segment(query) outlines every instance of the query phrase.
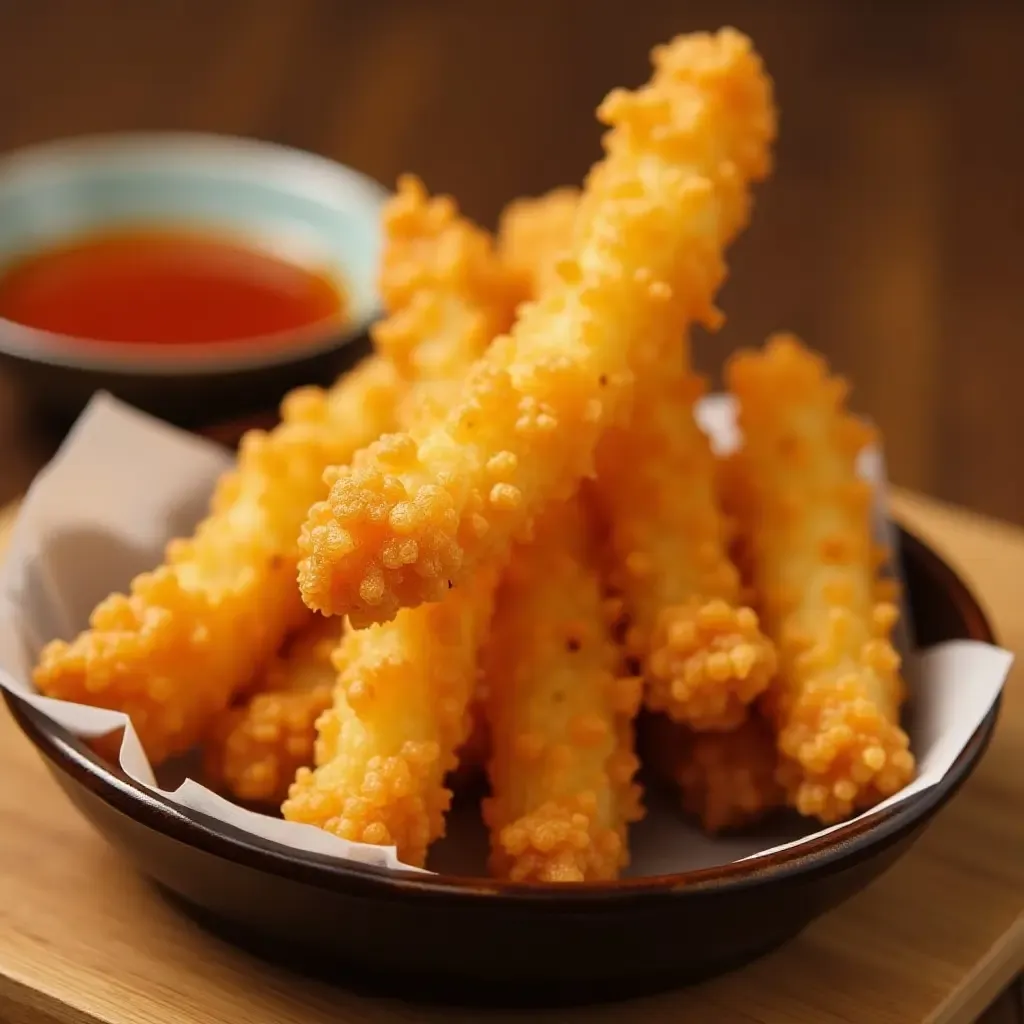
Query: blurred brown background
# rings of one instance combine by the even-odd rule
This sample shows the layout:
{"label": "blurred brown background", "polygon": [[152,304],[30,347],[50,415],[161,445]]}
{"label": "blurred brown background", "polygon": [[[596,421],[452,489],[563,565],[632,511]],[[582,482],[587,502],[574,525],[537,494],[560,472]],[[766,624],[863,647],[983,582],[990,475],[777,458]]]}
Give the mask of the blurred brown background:
{"label": "blurred brown background", "polygon": [[[734,250],[733,275],[722,300],[730,320],[721,337],[704,341],[699,358],[714,373],[729,350],[785,325],[800,332],[855,380],[857,406],[881,421],[896,482],[1006,518],[1024,521],[1024,473],[1015,446],[1024,433],[1021,248],[1024,216],[1019,177],[1024,149],[1024,4],[998,0],[869,3],[858,0],[483,0],[6,0],[0,4],[0,151],[66,134],[123,129],[194,129],[252,135],[310,149],[352,164],[390,184],[402,170],[417,169],[432,189],[454,192],[469,213],[492,225],[505,199],[579,179],[599,151],[593,109],[609,86],[643,80],[649,45],[678,32],[733,23],[753,36],[775,77],[782,118],[776,175],[759,194],[755,223]],[[0,502],[20,491],[48,450],[22,421],[16,397],[0,380]]]}

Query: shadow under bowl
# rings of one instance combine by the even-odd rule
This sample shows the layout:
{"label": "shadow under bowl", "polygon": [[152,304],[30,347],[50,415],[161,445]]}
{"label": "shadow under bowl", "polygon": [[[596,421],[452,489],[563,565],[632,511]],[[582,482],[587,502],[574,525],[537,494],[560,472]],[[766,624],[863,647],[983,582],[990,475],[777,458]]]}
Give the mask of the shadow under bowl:
{"label": "shadow under bowl", "polygon": [[369,350],[367,330],[378,314],[376,282],[384,188],[355,170],[313,154],[268,143],[216,135],[170,133],[126,134],[89,136],[36,146],[0,157],[0,266],[83,235],[141,226],[220,232],[315,264],[343,283],[349,315],[345,322],[325,322],[269,338],[216,344],[159,346],[112,344],[36,330],[0,318],[0,367],[16,380],[33,413],[60,432],[68,427],[97,390],[105,390],[134,406],[189,429],[275,407],[281,394],[301,384],[328,384]]}
{"label": "shadow under bowl", "polygon": [[[794,937],[813,920],[862,889],[904,854],[979,763],[993,732],[1000,706],[995,704],[943,780],[909,801],[797,848],[751,862],[739,862],[677,875],[630,879],[611,884],[524,886],[471,878],[391,872],[282,848],[174,806],[113,769],[39,713],[5,693],[10,710],[75,805],[107,839],[178,904],[221,936],[258,954],[330,980],[399,997],[495,1005],[554,1005],[624,997],[704,980],[747,963]],[[954,571],[922,541],[901,529],[901,554],[914,626],[920,647],[959,638],[994,643],[993,633],[977,601]]]}

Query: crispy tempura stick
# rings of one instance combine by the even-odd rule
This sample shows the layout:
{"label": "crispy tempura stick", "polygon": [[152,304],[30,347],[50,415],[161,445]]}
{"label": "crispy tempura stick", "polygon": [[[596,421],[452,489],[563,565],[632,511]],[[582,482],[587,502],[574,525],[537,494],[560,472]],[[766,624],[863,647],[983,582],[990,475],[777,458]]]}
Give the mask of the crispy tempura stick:
{"label": "crispy tempura stick", "polygon": [[556,282],[556,269],[559,258],[568,252],[571,246],[580,197],[579,189],[572,187],[559,187],[539,197],[524,197],[510,202],[502,212],[499,224],[498,240],[499,252],[505,264],[521,274],[528,288],[530,297],[535,298],[546,287]]}
{"label": "crispy tempura stick", "polygon": [[622,653],[610,637],[599,571],[578,499],[549,508],[539,520],[534,541],[516,550],[499,592],[499,603],[483,660],[488,687],[492,750],[489,772],[493,796],[484,803],[484,815],[491,831],[492,871],[516,881],[572,882],[615,879],[628,861],[626,825],[642,816],[632,724],[640,699],[640,680],[621,675]]}
{"label": "crispy tempura stick", "polygon": [[697,817],[705,831],[712,834],[742,828],[755,822],[785,803],[785,793],[776,778],[778,758],[774,733],[765,719],[753,713],[736,729],[725,732],[694,733],[662,716],[654,716],[646,731],[644,751],[658,774],[674,782],[680,789],[683,808]]}
{"label": "crispy tempura stick", "polygon": [[503,265],[496,256],[491,235],[460,215],[455,201],[449,196],[429,196],[421,181],[413,175],[401,176],[396,194],[386,205],[384,213],[385,240],[380,289],[389,316],[374,326],[373,337],[376,350],[390,359],[404,379],[417,386],[411,405],[427,402],[443,406],[472,363],[481,356],[492,340],[510,326],[516,305],[526,296],[521,274]]}
{"label": "crispy tempura stick", "polygon": [[164,565],[133,580],[129,595],[113,594],[95,607],[88,629],[71,642],[54,641],[44,649],[33,679],[44,695],[123,711],[129,715],[153,764],[193,746],[236,694],[279,647],[288,632],[306,620],[295,584],[298,531],[309,505],[327,492],[322,472],[394,426],[393,415],[401,384],[389,362],[373,356],[327,391],[307,387],[290,394],[282,404],[282,424],[268,433],[253,430],[242,440],[236,467],[222,478],[214,493],[209,514],[189,539],[170,542]]}
{"label": "crispy tempura stick", "polygon": [[395,846],[403,863],[422,867],[431,842],[444,834],[444,815],[452,799],[444,778],[456,765],[455,753],[469,734],[468,706],[476,674],[478,650],[490,619],[494,580],[484,574],[453,591],[447,600],[405,612],[391,622],[349,632],[334,655],[338,675],[332,706],[317,722],[316,770],[300,769],[282,810],[286,819],[314,824],[347,840]]}
{"label": "crispy tempura stick", "polygon": [[[332,705],[337,672],[331,656],[338,646],[339,620],[317,617],[272,661],[257,682],[251,695],[241,704],[220,714],[204,744],[204,775],[210,785],[244,802],[279,805],[285,800],[298,768],[313,766],[317,719]],[[478,694],[470,707],[471,732],[457,755],[457,776],[450,781],[454,788],[468,783],[485,768],[490,738]]]}
{"label": "crispy tempura stick", "polygon": [[[708,440],[695,421],[694,406],[705,391],[703,382],[687,370],[688,353],[668,345],[665,360],[638,376],[632,417],[626,429],[610,429],[599,445],[596,493],[609,525],[606,569],[613,588],[622,598],[629,625],[627,636],[629,654],[643,665],[648,679],[647,705],[697,729],[732,729],[746,717],[748,705],[765,689],[776,666],[774,647],[760,632],[754,612],[742,606],[738,574],[729,557],[730,526],[720,510],[717,494],[717,468]],[[559,189],[538,199],[521,199],[509,205],[502,216],[504,250],[524,274],[532,270],[534,286],[553,266],[558,253],[570,243],[579,197],[572,189]]]}
{"label": "crispy tempura stick", "polygon": [[285,649],[273,658],[257,682],[252,695],[241,705],[221,713],[204,745],[204,774],[212,786],[242,801],[280,805],[299,767],[313,765],[316,719],[330,706],[336,674],[330,657],[339,640],[340,622],[317,617],[288,643]]}
{"label": "crispy tempura stick", "polygon": [[727,369],[728,384],[740,402],[740,427],[745,439],[741,459],[747,475],[754,519],[750,534],[754,574],[766,627],[779,646],[781,670],[766,705],[774,721],[784,762],[781,776],[796,809],[829,824],[901,790],[913,777],[914,761],[898,717],[905,690],[899,673],[900,659],[889,637],[899,614],[896,605],[879,599],[878,554],[873,544],[870,513],[871,487],[856,476],[856,456],[872,438],[872,431],[844,410],[846,387],[841,379],[828,377],[825,362],[787,335],[771,337],[763,351],[736,354]]}
{"label": "crispy tempura stick", "polygon": [[[647,706],[700,730],[731,730],[745,719],[748,706],[767,686],[777,663],[773,646],[761,633],[755,612],[741,604],[739,574],[729,558],[727,525],[717,502],[715,464],[709,442],[696,421],[694,409],[706,385],[690,369],[689,344],[679,335],[660,346],[658,360],[636,367],[635,391],[630,421],[607,432],[598,448],[598,473],[595,491],[609,527],[608,539],[610,580],[623,600],[629,653],[644,666]],[[749,188],[761,167],[743,158],[759,137],[760,124],[756,108],[744,103],[723,103],[716,126],[722,140],[721,158],[734,165],[733,190],[718,236],[723,247],[745,226],[749,212]]]}
{"label": "crispy tempura stick", "polygon": [[[742,607],[740,581],[729,555],[730,526],[718,506],[716,465],[708,440],[695,421],[694,406],[704,392],[704,383],[688,370],[688,346],[666,346],[665,359],[637,376],[632,417],[624,429],[611,428],[599,445],[596,493],[609,523],[607,562],[609,582],[622,599],[629,627],[627,634],[629,654],[643,665],[648,680],[647,705],[697,729],[732,729],[746,717],[747,707],[766,687],[775,668],[774,646],[761,634],[753,610]],[[503,212],[501,244],[507,256],[536,286],[550,273],[559,252],[570,243],[580,196],[572,189],[557,189],[541,198],[516,200]]]}
{"label": "crispy tempura stick", "polygon": [[[457,753],[470,734],[469,704],[476,684],[478,648],[490,619],[495,573],[485,573],[466,583],[441,603],[405,610],[389,622],[345,636],[335,655],[339,677],[332,708],[317,722],[316,771],[300,771],[282,810],[287,819],[312,823],[351,840],[396,846],[401,860],[422,867],[430,843],[444,834],[444,813],[452,799],[445,778],[457,764]],[[402,215],[389,218],[384,277],[405,283],[389,292],[396,307],[375,334],[379,346],[399,356],[416,394],[428,389],[430,400],[417,402],[416,415],[427,423],[470,361],[481,354],[494,332],[510,325],[518,295],[518,276],[502,266],[487,235],[458,215],[453,202],[445,198],[428,199],[421,186],[405,178],[397,199]]]}
{"label": "crispy tempura stick", "polygon": [[638,381],[632,419],[624,430],[611,430],[600,445],[596,491],[608,525],[607,540],[612,588],[623,598],[627,629],[627,650],[645,667],[647,706],[699,730],[729,730],[743,722],[751,702],[765,690],[776,668],[775,648],[760,631],[756,612],[740,604],[740,577],[728,554],[726,523],[717,501],[715,461],[708,440],[695,419],[694,406],[705,390],[703,381],[685,367],[681,351]]}
{"label": "crispy tempura stick", "polygon": [[[536,304],[522,307],[511,336],[496,341],[471,373],[457,403],[429,428],[383,438],[346,467],[334,469],[329,500],[313,505],[303,533],[300,584],[307,605],[328,614],[349,615],[356,626],[393,617],[398,609],[441,598],[452,583],[469,578],[477,567],[502,559],[548,501],[567,498],[592,469],[596,446],[604,430],[628,409],[632,370],[668,338],[679,338],[690,321],[719,322],[711,301],[725,274],[721,248],[745,217],[746,182],[766,174],[774,122],[769,82],[746,37],[728,29],[714,36],[683,37],[654,52],[656,72],[650,85],[633,93],[616,90],[602,104],[599,117],[614,127],[606,139],[606,158],[588,177],[571,257],[560,265],[559,279]],[[727,111],[744,110],[744,118],[722,116]],[[741,144],[731,135],[742,122]]]}

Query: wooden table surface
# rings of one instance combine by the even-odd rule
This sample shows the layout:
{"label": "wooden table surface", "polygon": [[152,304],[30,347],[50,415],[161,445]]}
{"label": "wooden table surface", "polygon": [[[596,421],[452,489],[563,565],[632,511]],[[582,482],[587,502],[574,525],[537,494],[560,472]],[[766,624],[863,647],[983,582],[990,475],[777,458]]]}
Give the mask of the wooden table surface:
{"label": "wooden table surface", "polygon": [[[1024,744],[1024,666],[1017,665],[1008,683],[1002,716],[990,749],[975,774],[912,850],[881,879],[774,954],[730,976],[690,990],[604,1007],[528,1015],[542,1021],[662,1024],[965,1024],[974,1021],[1024,965],[1024,778],[1020,757]],[[526,1018],[526,1014],[426,1008],[373,999],[309,982],[256,960],[208,935],[165,903],[79,818],[7,715],[0,713],[0,953],[0,1021],[18,1024],[397,1024],[450,1021],[480,1024]],[[1002,645],[1017,651],[1024,643],[1024,610],[1019,599],[1024,570],[1024,531],[901,492],[894,497],[896,515],[938,548],[971,582],[991,614]],[[10,521],[0,510],[0,549]]]}

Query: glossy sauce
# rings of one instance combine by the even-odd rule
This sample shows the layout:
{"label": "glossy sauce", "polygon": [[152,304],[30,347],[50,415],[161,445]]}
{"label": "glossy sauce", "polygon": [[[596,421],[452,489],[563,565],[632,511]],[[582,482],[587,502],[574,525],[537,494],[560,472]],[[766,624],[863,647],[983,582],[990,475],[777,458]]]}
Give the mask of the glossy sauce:
{"label": "glossy sauce", "polygon": [[325,274],[285,260],[233,238],[195,232],[155,229],[137,229],[84,237],[32,255],[0,271],[0,316],[24,325],[73,337],[109,342],[163,344],[167,345],[238,341],[294,330],[326,319],[345,319],[345,300],[340,286]]}

